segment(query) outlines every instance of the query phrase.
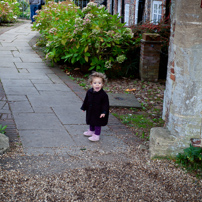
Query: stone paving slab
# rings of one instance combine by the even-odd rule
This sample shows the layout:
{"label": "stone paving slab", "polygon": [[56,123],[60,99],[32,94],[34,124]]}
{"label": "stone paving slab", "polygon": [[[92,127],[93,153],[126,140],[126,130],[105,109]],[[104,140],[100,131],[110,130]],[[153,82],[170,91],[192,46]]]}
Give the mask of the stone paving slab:
{"label": "stone paving slab", "polygon": [[[47,84],[52,84],[53,83],[48,76],[44,79],[42,81],[41,79],[30,79],[30,80],[33,84],[42,84],[42,83],[44,84],[47,83]],[[46,69],[44,69],[42,70],[42,73],[43,71],[46,70]],[[30,71],[30,69],[29,69],[30,73],[32,73],[32,71]],[[47,69],[48,70],[48,69]],[[35,72],[36,73],[36,72]]]}
{"label": "stone paving slab", "polygon": [[19,73],[22,73],[27,74],[25,73],[29,74],[30,72],[26,69],[17,69]]}
{"label": "stone paving slab", "polygon": [[14,46],[10,47],[12,46],[7,46],[5,47],[1,46],[0,49],[0,51],[6,51],[19,50]]}
{"label": "stone paving slab", "polygon": [[[25,70],[28,72],[26,73],[31,73],[38,74],[38,73],[46,75],[49,79],[51,84],[55,83],[56,82],[52,82],[48,75],[50,74],[48,73],[52,73],[52,70],[48,68],[34,68],[36,69],[32,68],[28,68],[30,69],[22,69],[21,70]],[[19,69],[17,69],[19,70],[21,69]],[[61,81],[60,83],[62,83]]]}
{"label": "stone paving slab", "polygon": [[0,76],[1,74],[2,78],[6,78],[2,75],[5,75],[5,71],[6,73],[6,75],[16,73],[17,75],[19,73],[17,69],[14,67],[8,67],[10,66],[5,67],[1,66],[0,69]]}
{"label": "stone paving slab", "polygon": [[64,127],[62,125],[61,123],[55,115],[54,113],[20,113],[14,112],[13,114],[18,130],[45,130],[56,129],[58,130]]}
{"label": "stone paving slab", "polygon": [[8,94],[7,96],[8,102],[13,101],[27,101],[27,96],[25,95],[10,95]]}
{"label": "stone paving slab", "polygon": [[36,62],[30,63],[32,62],[25,62],[27,63],[24,62],[22,63],[15,63],[16,67],[19,68],[23,68],[27,69],[32,68],[37,68],[37,69],[41,68],[45,68],[46,70],[47,66],[46,67],[45,63],[41,62]]}
{"label": "stone paving slab", "polygon": [[85,117],[85,112],[82,112],[81,108],[80,110],[81,104],[73,103],[68,103],[67,106],[61,107],[63,106],[53,107],[53,110],[62,123],[63,124],[69,124],[67,125],[76,124],[86,124]]}
{"label": "stone paving slab", "polygon": [[17,47],[29,47],[29,46],[28,42],[10,42],[12,43],[6,42],[2,42],[0,43],[4,46],[2,47],[10,47],[8,46],[14,47],[12,46]]}
{"label": "stone paving slab", "polygon": [[9,102],[10,107],[13,113],[14,112],[20,112],[24,113],[29,112],[34,112],[33,108],[32,107],[29,102],[30,101],[25,100],[27,101],[19,101]]}
{"label": "stone paving slab", "polygon": [[38,63],[42,62],[42,59],[40,58],[34,57],[20,56],[19,56],[22,61],[26,63],[26,62],[29,63],[27,62],[31,63],[29,62]]}
{"label": "stone paving slab", "polygon": [[42,148],[61,147],[76,146],[76,145],[66,130],[61,128],[62,129],[56,130],[52,129],[51,131],[50,129],[44,130],[20,130],[19,133],[21,136],[23,145],[26,145],[26,147],[30,147],[37,148],[35,147]]}
{"label": "stone paving slab", "polygon": [[0,109],[3,109],[4,105],[5,107],[6,101],[1,101],[0,99]]}
{"label": "stone paving slab", "polygon": [[19,58],[16,58],[12,56],[2,55],[0,55],[0,61],[3,63],[7,63],[11,62],[9,63],[16,62],[20,63],[23,61]]}
{"label": "stone paving slab", "polygon": [[67,87],[65,84],[35,84],[36,89],[40,91],[59,91],[66,92],[70,92],[70,89],[68,88]]}
{"label": "stone paving slab", "polygon": [[5,87],[14,87],[12,86],[19,87],[26,87],[24,86],[29,87],[33,87],[33,85],[30,80],[21,80],[23,79],[19,80],[12,80],[14,79],[10,80],[6,79],[2,79],[3,85]]}
{"label": "stone paving slab", "polygon": [[[11,62],[7,60],[3,60],[5,61],[1,61],[1,68],[4,67],[2,68],[7,67],[15,67],[14,62]],[[6,73],[5,72],[5,74],[6,74]]]}
{"label": "stone paving slab", "polygon": [[46,94],[46,92],[45,92],[40,95],[27,95],[28,98],[30,103],[31,103],[34,108],[37,107],[47,107],[45,106],[54,107],[66,107],[70,104],[68,103],[73,103],[73,105],[78,103],[78,105],[76,105],[81,107],[81,100],[79,100],[77,96],[72,92],[65,93],[65,95],[64,96],[64,92],[60,92],[63,94],[54,93],[50,94]]}
{"label": "stone paving slab", "polygon": [[58,83],[56,84],[60,83],[64,83],[57,75],[52,72],[53,73],[48,73],[47,75],[53,83]]}
{"label": "stone paving slab", "polygon": [[8,79],[13,80],[11,79],[18,80],[30,79],[37,80],[51,80],[44,74],[32,73],[32,74],[15,72],[11,72],[9,75],[7,72],[2,72],[1,75],[1,77],[5,79]]}
{"label": "stone paving slab", "polygon": [[16,57],[21,57],[34,58],[40,58],[35,52],[31,53],[27,53],[27,52],[22,53],[18,51],[12,51],[13,56]]}
{"label": "stone paving slab", "polygon": [[38,95],[39,93],[35,87],[29,87],[31,86],[24,87],[8,86],[4,86],[4,91],[5,89],[6,94],[15,95],[28,95],[33,94]]}
{"label": "stone paving slab", "polygon": [[36,52],[32,49],[29,48],[31,47],[17,47],[17,49],[16,50],[21,53],[26,54],[24,53],[28,54],[32,54]]}
{"label": "stone paving slab", "polygon": [[53,111],[51,107],[47,106],[37,107],[34,106],[32,107],[35,113],[52,113]]}
{"label": "stone paving slab", "polygon": [[12,52],[7,50],[8,51],[0,51],[0,55],[2,56],[3,55],[7,55],[12,56]]}
{"label": "stone paving slab", "polygon": [[117,107],[128,107],[141,108],[141,106],[139,102],[137,100],[133,94],[115,94],[109,93],[108,96],[109,96],[110,106]]}
{"label": "stone paving slab", "polygon": [[[99,151],[108,153],[111,152],[123,152],[126,148],[127,150],[128,146],[118,139],[113,136],[113,132],[108,128],[108,126],[102,128],[102,134],[100,137],[100,141],[98,142],[94,142],[93,145],[91,141],[90,143],[87,136],[86,138],[83,134],[84,131],[86,131],[86,125],[65,125],[66,128],[71,135],[72,133],[72,137],[75,141],[76,142],[78,147],[81,148],[88,150],[95,151]],[[96,148],[95,146],[96,143]],[[82,134],[81,132],[82,130]]]}

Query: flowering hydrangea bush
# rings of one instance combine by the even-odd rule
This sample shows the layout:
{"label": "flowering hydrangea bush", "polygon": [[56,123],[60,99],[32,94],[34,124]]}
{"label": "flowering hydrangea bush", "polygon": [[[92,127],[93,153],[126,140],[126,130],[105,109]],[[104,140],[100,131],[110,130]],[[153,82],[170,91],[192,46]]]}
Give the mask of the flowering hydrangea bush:
{"label": "flowering hydrangea bush", "polygon": [[87,6],[81,10],[72,3],[68,2],[60,2],[58,3],[50,2],[39,11],[38,14],[35,18],[36,22],[33,26],[35,30],[39,30],[44,37],[46,44],[46,57],[51,59],[56,62],[62,60],[67,61],[73,64],[77,62],[84,64],[86,63],[90,65],[89,70],[94,70],[103,72],[110,68],[112,68],[114,63],[122,63],[126,58],[126,54],[130,46],[134,43],[132,39],[133,38],[133,34],[130,28],[125,28],[124,24],[120,23],[120,18],[116,15],[110,15],[104,6],[97,6],[97,4],[91,2],[87,4]]}
{"label": "flowering hydrangea bush", "polygon": [[0,1],[0,23],[5,22],[12,22],[16,21],[18,16],[19,16],[20,12],[19,7],[19,3],[17,1],[7,0],[5,1]]}

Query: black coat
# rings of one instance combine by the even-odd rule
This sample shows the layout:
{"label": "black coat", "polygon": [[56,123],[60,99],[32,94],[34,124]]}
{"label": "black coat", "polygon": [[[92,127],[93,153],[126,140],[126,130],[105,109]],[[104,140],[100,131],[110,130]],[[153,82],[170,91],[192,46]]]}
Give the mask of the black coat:
{"label": "black coat", "polygon": [[[84,100],[83,104],[81,108],[82,110],[86,111],[86,122],[88,125],[97,126],[103,126],[107,125],[108,121],[109,113],[109,101],[108,96],[104,90],[102,88],[99,92],[95,92],[94,93],[93,88],[92,88],[87,91],[86,96]],[[101,113],[102,114],[106,114],[104,118],[100,118]]]}

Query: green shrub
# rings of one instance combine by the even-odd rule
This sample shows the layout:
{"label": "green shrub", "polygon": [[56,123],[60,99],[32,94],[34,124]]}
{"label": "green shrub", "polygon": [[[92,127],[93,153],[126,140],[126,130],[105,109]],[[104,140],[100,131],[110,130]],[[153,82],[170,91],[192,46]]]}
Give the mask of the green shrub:
{"label": "green shrub", "polygon": [[114,66],[112,65],[123,63],[126,59],[126,55],[131,46],[135,43],[132,39],[133,35],[131,29],[124,27],[124,24],[120,23],[120,18],[116,15],[112,15],[102,6],[97,7],[97,4],[91,2],[87,4],[87,6],[81,10],[72,3],[67,2],[57,3],[51,2],[41,10],[36,17],[36,22],[34,25],[34,29],[39,30],[44,36],[46,43],[46,57],[51,59],[55,62],[62,60],[74,64],[79,62],[81,65],[86,64],[90,66],[89,70],[94,70],[104,72]]}
{"label": "green shrub", "polygon": [[19,4],[20,13],[19,17],[25,18],[26,19],[30,19],[30,8],[29,4],[25,1],[21,0],[18,0]]}
{"label": "green shrub", "polygon": [[198,176],[202,177],[202,148],[198,147],[195,147],[191,145],[189,146],[191,147],[184,149],[184,153],[179,153],[176,157],[176,163],[184,168],[188,171],[191,172],[195,172],[197,175]]}
{"label": "green shrub", "polygon": [[0,1],[0,20],[1,24],[3,22],[12,22],[16,21],[18,16],[20,15],[19,4],[18,2],[10,0],[3,0],[5,1]]}
{"label": "green shrub", "polygon": [[0,132],[1,134],[5,134],[5,130],[7,127],[7,125],[3,126],[4,125],[0,125]]}

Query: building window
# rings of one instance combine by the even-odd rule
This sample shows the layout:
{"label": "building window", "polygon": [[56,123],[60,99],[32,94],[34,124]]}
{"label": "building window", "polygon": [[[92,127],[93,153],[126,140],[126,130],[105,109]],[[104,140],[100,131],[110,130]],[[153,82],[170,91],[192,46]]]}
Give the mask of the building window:
{"label": "building window", "polygon": [[126,24],[127,27],[129,24],[129,4],[125,4],[125,13],[124,20]]}
{"label": "building window", "polygon": [[117,10],[118,13],[119,18],[121,15],[121,0],[118,0],[118,12]]}
{"label": "building window", "polygon": [[152,22],[156,24],[158,24],[158,22],[160,22],[162,15],[162,2],[160,1],[153,1],[153,7],[152,18]]}

